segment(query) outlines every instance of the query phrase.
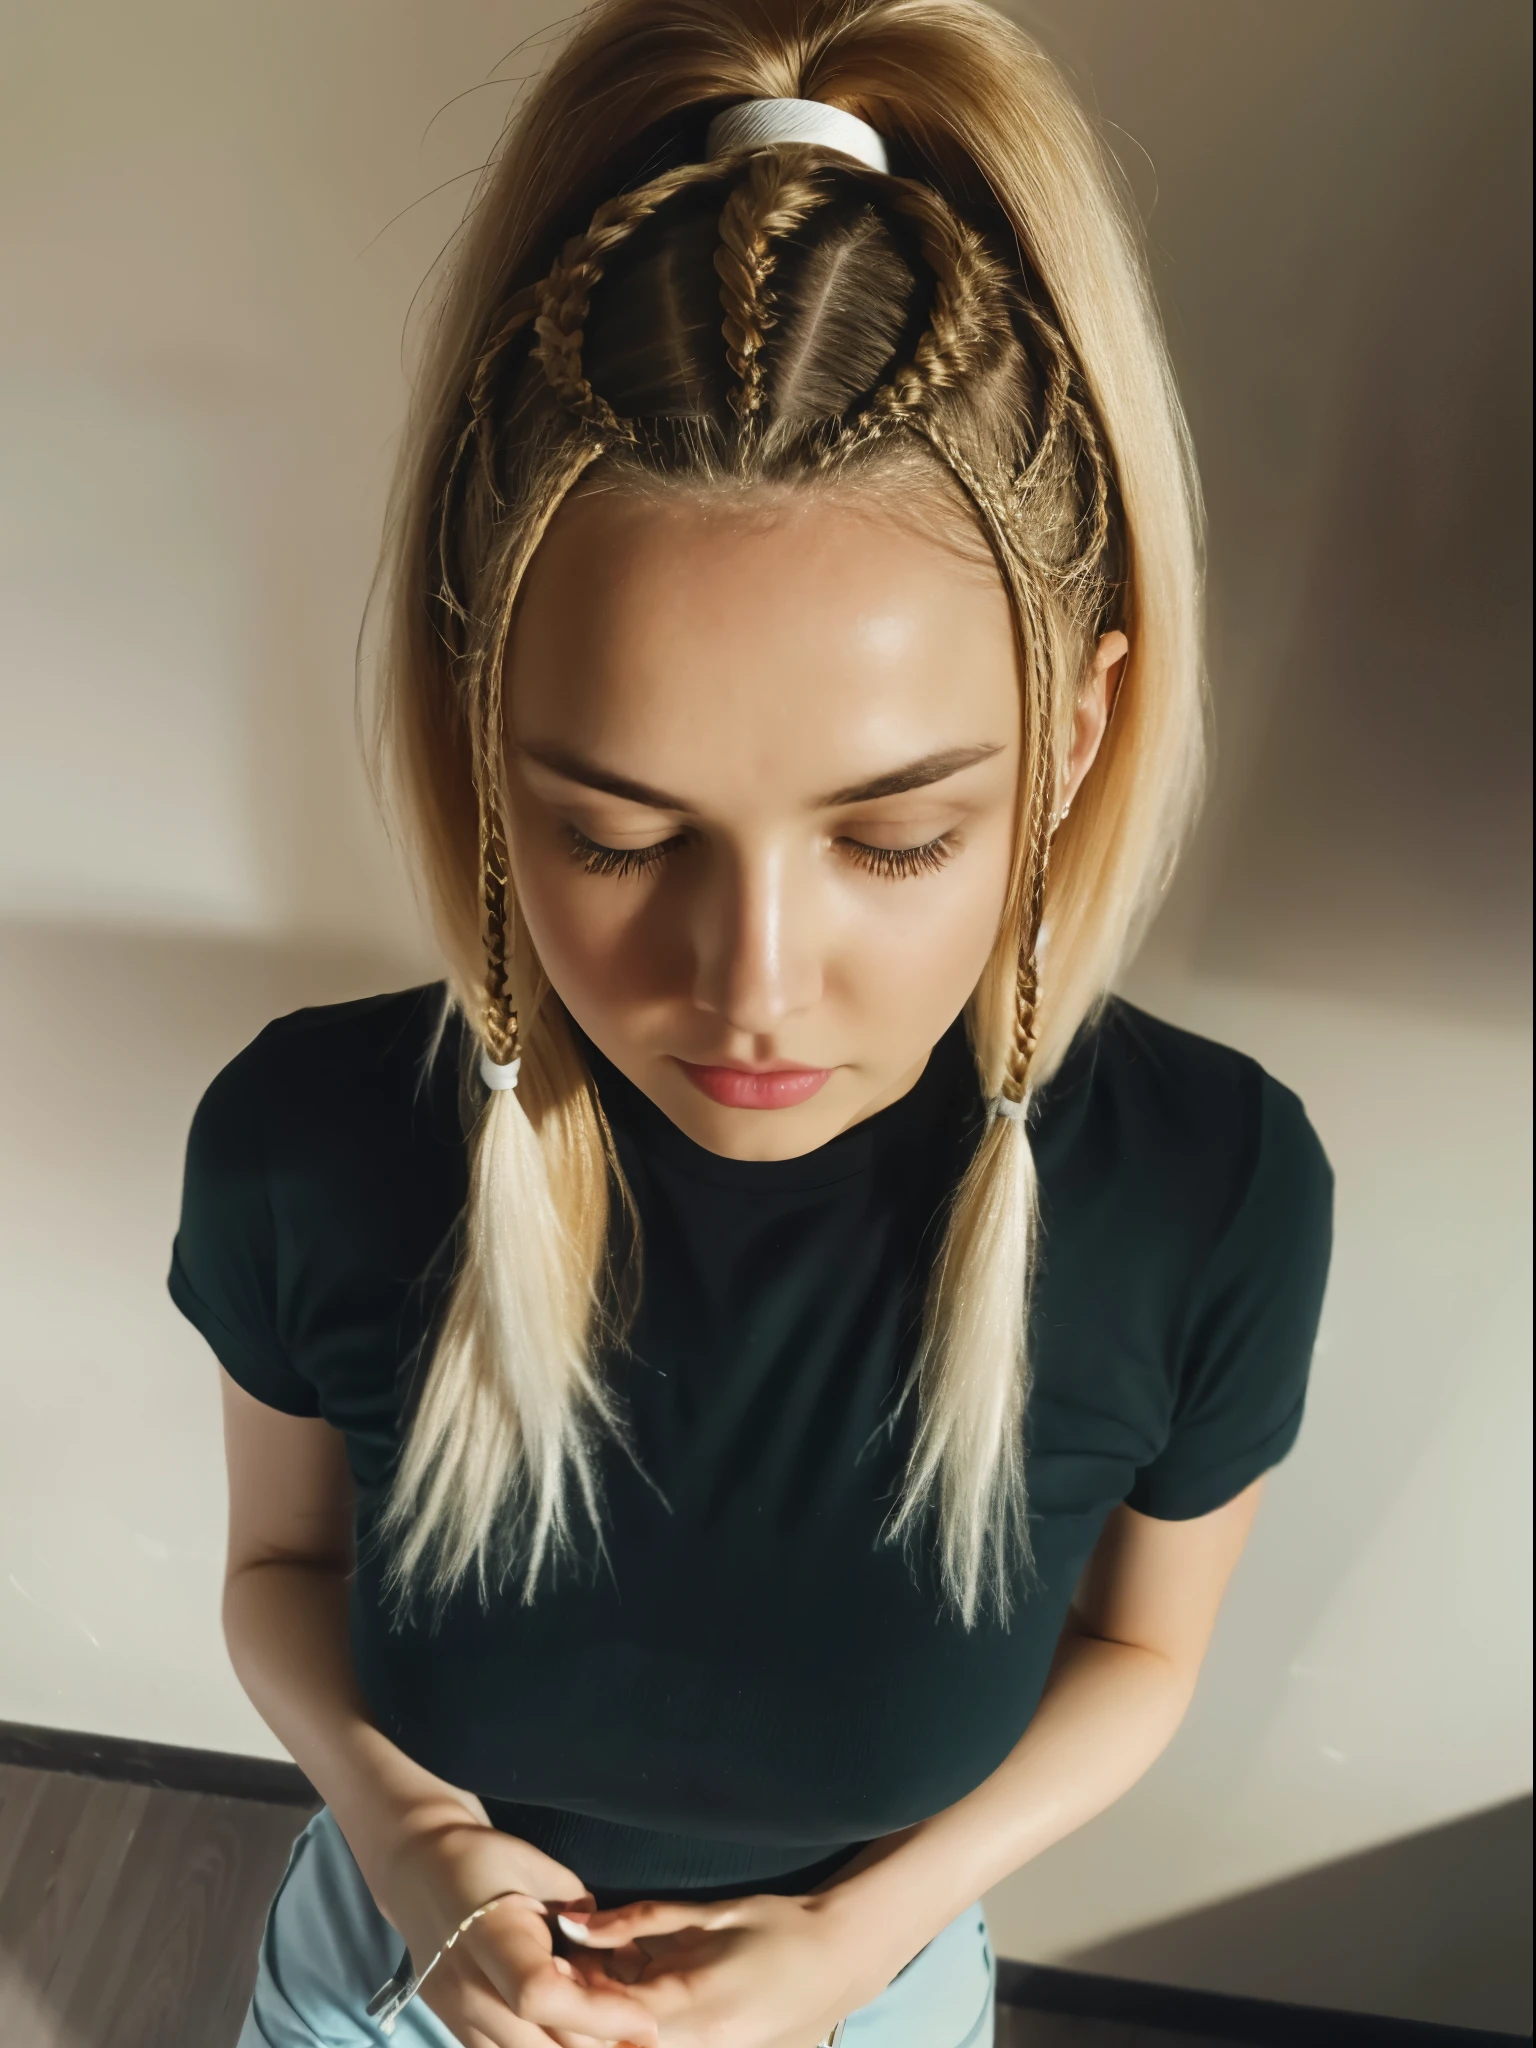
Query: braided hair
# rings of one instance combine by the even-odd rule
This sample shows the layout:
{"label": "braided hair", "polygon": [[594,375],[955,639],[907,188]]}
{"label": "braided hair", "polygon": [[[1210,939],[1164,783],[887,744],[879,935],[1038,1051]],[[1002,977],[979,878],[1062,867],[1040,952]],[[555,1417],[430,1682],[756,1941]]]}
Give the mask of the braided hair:
{"label": "braided hair", "polygon": [[[969,1625],[988,1603],[1005,1616],[1028,1557],[1023,1425],[1036,1201],[1027,1123],[1031,1095],[1106,982],[1150,865],[1167,864],[1170,817],[1127,802],[1128,746],[1108,746],[1069,828],[1054,817],[1069,718],[1097,636],[1145,606],[1126,508],[1149,437],[1119,453],[1079,343],[1083,305],[1063,305],[1042,258],[1050,226],[1000,202],[977,160],[934,145],[914,118],[893,172],[874,171],[814,144],[755,145],[701,161],[687,107],[633,109],[637,173],[560,227],[549,208],[497,271],[486,203],[421,414],[406,514],[396,522],[400,660],[393,726],[421,838],[435,848],[439,910],[458,1000],[492,1069],[522,1074],[483,1105],[475,1141],[463,1257],[385,1516],[400,1590],[517,1574],[526,1598],[575,1536],[576,1503],[600,1533],[599,1443],[624,1436],[622,1401],[599,1361],[622,1322],[610,1203],[634,1216],[595,1092],[518,916],[508,866],[502,684],[516,593],[547,525],[584,479],[648,489],[927,489],[969,520],[1002,575],[1017,617],[1023,748],[1013,875],[991,966],[967,1013],[983,1091],[994,1110],[952,1202],[903,1399],[913,1410],[910,1454],[888,1532],[934,1558],[944,1595]],[[1034,120],[1070,125],[1065,97],[1013,31],[968,0],[759,1],[752,26],[720,0],[607,0],[577,40],[503,168],[507,205],[548,155],[550,120],[592,98],[656,29],[649,62],[680,78],[726,44],[813,72],[853,25],[886,42],[888,131],[913,91],[915,36],[950,70],[982,46]],[[1184,804],[1197,728],[1197,676],[1186,662],[1153,735]],[[1157,383],[1161,357],[1123,240],[1100,222],[1103,268],[1140,324],[1142,386]],[[1138,704],[1115,718],[1144,749],[1157,722]],[[1118,929],[1094,931],[1093,886],[1117,905]],[[1102,171],[1079,149],[1072,176],[1102,195]],[[1189,495],[1164,489],[1190,534]],[[1076,204],[1057,165],[1058,204]],[[1048,914],[1053,966],[1041,968]]]}

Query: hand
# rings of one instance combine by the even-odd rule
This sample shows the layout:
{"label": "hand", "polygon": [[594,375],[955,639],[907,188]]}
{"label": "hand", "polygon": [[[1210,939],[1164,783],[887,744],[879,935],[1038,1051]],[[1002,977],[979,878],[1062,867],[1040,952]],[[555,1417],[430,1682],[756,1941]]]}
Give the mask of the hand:
{"label": "hand", "polygon": [[658,2048],[657,2021],[616,1981],[605,1982],[600,1971],[576,1968],[556,1952],[551,1916],[557,1907],[589,1908],[593,1901],[577,1876],[533,1846],[492,1828],[477,1800],[460,1805],[446,1799],[409,1812],[364,1873],[379,1907],[401,1935],[417,1968],[423,1967],[469,1914],[499,1893],[518,1892],[474,1924],[438,1962],[418,1995],[467,2048]]}
{"label": "hand", "polygon": [[602,1912],[560,1910],[560,1925],[586,1952],[584,1978],[590,1983],[624,1982],[634,2000],[658,2021],[666,2048],[709,2048],[723,2040],[735,2048],[814,2048],[841,2018],[882,1991],[896,1967],[853,1952],[855,1944],[831,1893],[796,1897],[754,1896],[708,1905],[648,1902]]}

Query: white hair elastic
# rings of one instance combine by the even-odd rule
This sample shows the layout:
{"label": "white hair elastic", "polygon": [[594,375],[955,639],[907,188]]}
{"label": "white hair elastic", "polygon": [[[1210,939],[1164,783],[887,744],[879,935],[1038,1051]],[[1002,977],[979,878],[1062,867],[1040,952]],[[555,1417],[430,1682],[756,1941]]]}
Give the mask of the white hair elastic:
{"label": "white hair elastic", "polygon": [[853,114],[821,102],[790,98],[766,98],[745,101],[722,112],[711,122],[706,135],[706,154],[711,160],[741,150],[777,143],[816,144],[850,157],[881,174],[888,171],[887,152],[882,138],[872,126]]}
{"label": "white hair elastic", "polygon": [[1029,1107],[1028,1098],[1015,1101],[1002,1095],[994,1098],[991,1106],[994,1115],[999,1115],[1022,1125],[1027,1122]]}
{"label": "white hair elastic", "polygon": [[493,1092],[516,1090],[521,1065],[521,1055],[505,1064],[499,1064],[492,1060],[488,1052],[482,1049],[479,1061],[480,1076],[486,1087]]}

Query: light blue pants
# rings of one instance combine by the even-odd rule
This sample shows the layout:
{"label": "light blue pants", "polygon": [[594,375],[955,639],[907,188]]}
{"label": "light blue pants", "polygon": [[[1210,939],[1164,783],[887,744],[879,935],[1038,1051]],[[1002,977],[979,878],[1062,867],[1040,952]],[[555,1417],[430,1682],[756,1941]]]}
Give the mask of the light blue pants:
{"label": "light blue pants", "polygon": [[[237,2048],[385,2048],[385,2038],[365,2014],[366,2003],[394,1971],[401,1958],[400,1938],[378,1911],[335,1821],[324,1808],[299,1836],[268,1916],[260,1953],[256,1988]],[[951,1923],[909,1964],[879,1997],[848,2018],[842,2048],[992,2048],[995,1971],[983,1910],[977,1904]],[[457,2048],[452,2033],[419,1999],[400,2015],[389,2048]]]}

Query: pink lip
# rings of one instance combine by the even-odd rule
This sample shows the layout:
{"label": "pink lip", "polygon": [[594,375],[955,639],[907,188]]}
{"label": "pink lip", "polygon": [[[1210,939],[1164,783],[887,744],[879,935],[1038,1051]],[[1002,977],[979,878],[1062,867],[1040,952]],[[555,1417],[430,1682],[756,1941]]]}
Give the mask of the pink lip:
{"label": "pink lip", "polygon": [[788,1066],[755,1070],[728,1066],[696,1064],[679,1059],[675,1062],[699,1091],[723,1106],[759,1110],[779,1109],[801,1103],[815,1095],[830,1077],[832,1070]]}

